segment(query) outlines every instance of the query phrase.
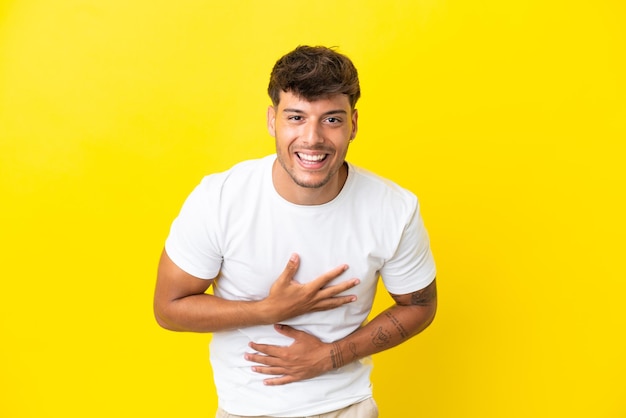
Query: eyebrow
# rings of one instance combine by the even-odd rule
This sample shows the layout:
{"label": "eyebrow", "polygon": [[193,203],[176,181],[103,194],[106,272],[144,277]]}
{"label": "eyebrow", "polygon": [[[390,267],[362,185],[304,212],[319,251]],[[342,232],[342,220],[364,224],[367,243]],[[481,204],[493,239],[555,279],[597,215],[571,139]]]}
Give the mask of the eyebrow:
{"label": "eyebrow", "polygon": [[[326,112],[322,114],[322,116],[326,116],[330,115],[341,114],[347,115],[347,111],[342,109],[337,109],[335,110],[331,110]],[[302,110],[294,108],[286,108],[282,110],[284,111],[282,112],[294,113],[301,114],[305,114],[306,112]]]}

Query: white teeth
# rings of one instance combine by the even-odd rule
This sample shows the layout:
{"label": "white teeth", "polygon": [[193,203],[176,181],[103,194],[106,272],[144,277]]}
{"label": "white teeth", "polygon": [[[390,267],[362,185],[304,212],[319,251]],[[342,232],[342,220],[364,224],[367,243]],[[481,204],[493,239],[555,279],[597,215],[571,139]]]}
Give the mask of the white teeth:
{"label": "white teeth", "polygon": [[309,162],[318,162],[323,160],[326,156],[325,154],[317,154],[313,155],[301,153],[297,153],[298,157],[302,160]]}

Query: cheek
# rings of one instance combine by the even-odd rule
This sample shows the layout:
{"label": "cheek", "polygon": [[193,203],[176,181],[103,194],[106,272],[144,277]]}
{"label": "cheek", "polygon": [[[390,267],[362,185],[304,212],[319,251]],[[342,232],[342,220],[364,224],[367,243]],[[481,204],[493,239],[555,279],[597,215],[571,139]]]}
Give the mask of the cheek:
{"label": "cheek", "polygon": [[285,136],[283,131],[280,135],[275,136],[275,140],[276,148],[279,152],[285,153],[289,153],[290,151],[290,147],[293,142],[289,140],[289,137]]}
{"label": "cheek", "polygon": [[299,133],[297,128],[282,127],[277,127],[274,137],[275,137],[277,143],[280,143],[284,148],[292,144],[299,137]]}

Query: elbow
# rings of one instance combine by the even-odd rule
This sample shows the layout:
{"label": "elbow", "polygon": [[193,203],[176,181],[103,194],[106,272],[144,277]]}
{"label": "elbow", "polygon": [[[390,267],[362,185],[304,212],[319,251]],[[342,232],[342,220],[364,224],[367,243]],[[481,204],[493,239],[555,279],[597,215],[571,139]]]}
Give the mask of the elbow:
{"label": "elbow", "polygon": [[427,305],[418,307],[419,313],[417,316],[417,320],[416,327],[410,336],[414,336],[421,333],[433,324],[436,314],[437,308],[436,301]]}
{"label": "elbow", "polygon": [[429,327],[434,321],[437,313],[438,301],[435,286],[433,282],[430,300],[428,302],[424,307],[425,308],[424,312],[425,324],[424,328]]}
{"label": "elbow", "polygon": [[427,312],[425,326],[425,328],[430,326],[434,321],[436,316],[437,310],[437,304],[436,300],[431,303]]}
{"label": "elbow", "polygon": [[417,333],[420,333],[426,329],[431,326],[435,319],[437,312],[437,299],[435,298],[422,306],[416,307],[419,311],[420,323]]}
{"label": "elbow", "polygon": [[162,319],[162,318],[159,314],[155,312],[154,315],[156,321],[159,326],[164,329],[168,330],[172,330],[171,328],[166,321]]}
{"label": "elbow", "polygon": [[154,317],[158,325],[162,328],[171,331],[179,331],[179,329],[172,324],[171,320],[169,320],[165,309],[157,304],[155,303],[153,311]]}
{"label": "elbow", "polygon": [[427,302],[425,305],[426,309],[425,316],[425,328],[429,326],[433,323],[436,316],[438,304],[437,290],[436,283],[436,279],[425,289],[428,289],[427,296]]}

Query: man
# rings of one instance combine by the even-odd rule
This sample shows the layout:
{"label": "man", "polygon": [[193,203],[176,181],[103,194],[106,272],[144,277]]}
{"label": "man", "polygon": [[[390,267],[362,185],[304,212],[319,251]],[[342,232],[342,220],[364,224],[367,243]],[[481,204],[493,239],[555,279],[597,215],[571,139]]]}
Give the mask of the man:
{"label": "man", "polygon": [[[210,353],[219,403],[217,417],[261,416],[272,417],[378,417],[370,386],[371,355],[397,345],[422,331],[432,322],[436,309],[435,266],[415,195],[393,183],[344,161],[349,147],[357,132],[358,111],[354,108],[361,93],[357,72],[349,58],[329,48],[301,46],[278,60],[272,71],[268,91],[273,103],[267,110],[267,126],[276,143],[276,154],[261,159],[243,162],[227,171],[205,177],[187,199],[171,228],[160,263],[154,301],[156,319],[163,328],[180,331],[213,332]],[[371,309],[379,275],[396,303],[365,325],[366,319]],[[213,284],[213,294],[204,293]]]}

